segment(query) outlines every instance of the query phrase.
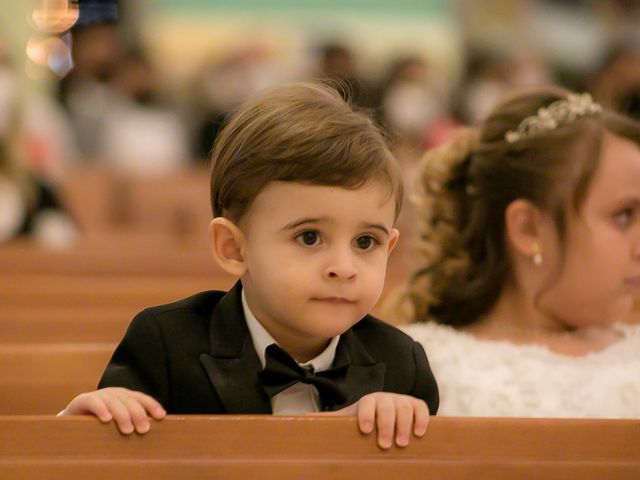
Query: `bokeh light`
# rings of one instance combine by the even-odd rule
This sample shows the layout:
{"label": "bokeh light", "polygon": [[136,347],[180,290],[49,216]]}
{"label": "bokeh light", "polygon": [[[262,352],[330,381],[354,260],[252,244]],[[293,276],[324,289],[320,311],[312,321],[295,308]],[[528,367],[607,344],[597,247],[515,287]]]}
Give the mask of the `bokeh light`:
{"label": "bokeh light", "polygon": [[64,32],[70,29],[79,18],[79,9],[77,0],[42,0],[40,7],[33,10],[31,18],[36,29],[43,33],[55,34]]}

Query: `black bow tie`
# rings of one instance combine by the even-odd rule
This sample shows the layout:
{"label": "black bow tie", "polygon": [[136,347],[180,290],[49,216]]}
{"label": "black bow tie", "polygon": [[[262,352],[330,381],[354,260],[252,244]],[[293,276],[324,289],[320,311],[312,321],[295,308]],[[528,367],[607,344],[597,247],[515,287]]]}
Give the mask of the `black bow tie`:
{"label": "black bow tie", "polygon": [[300,366],[292,357],[276,344],[270,344],[265,351],[266,363],[265,368],[257,374],[268,396],[272,397],[299,382],[313,385],[317,388],[323,408],[343,404],[346,400],[346,395],[337,383],[346,376],[347,366],[335,368],[316,373],[312,369],[306,369]]}

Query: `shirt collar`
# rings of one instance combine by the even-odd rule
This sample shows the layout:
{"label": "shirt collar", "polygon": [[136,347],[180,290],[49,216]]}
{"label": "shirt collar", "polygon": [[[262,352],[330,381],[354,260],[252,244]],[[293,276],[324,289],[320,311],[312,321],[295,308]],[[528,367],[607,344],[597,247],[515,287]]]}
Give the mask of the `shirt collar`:
{"label": "shirt collar", "polygon": [[[265,351],[268,346],[277,342],[273,338],[257,319],[250,309],[247,302],[244,290],[242,290],[241,296],[244,315],[253,343],[255,349],[261,362],[263,369],[266,363],[265,356]],[[304,367],[312,366],[314,371],[318,372],[326,370],[330,368],[334,360],[337,346],[341,335],[334,336],[324,351],[314,358],[304,363],[299,364]]]}

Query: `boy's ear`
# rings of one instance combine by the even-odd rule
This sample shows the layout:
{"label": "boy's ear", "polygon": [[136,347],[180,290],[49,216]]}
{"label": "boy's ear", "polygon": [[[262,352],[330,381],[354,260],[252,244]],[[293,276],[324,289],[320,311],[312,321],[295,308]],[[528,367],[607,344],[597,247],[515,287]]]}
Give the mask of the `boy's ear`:
{"label": "boy's ear", "polygon": [[234,276],[239,277],[243,275],[246,270],[246,264],[244,254],[244,235],[236,225],[228,219],[221,217],[216,217],[209,223],[209,240],[213,256],[224,271]]}
{"label": "boy's ear", "polygon": [[539,254],[542,247],[543,236],[543,230],[545,226],[544,217],[543,213],[534,204],[527,200],[519,199],[509,203],[505,212],[505,231],[507,243],[519,254],[528,258],[532,258],[535,254]]}
{"label": "boy's ear", "polygon": [[387,255],[388,254],[389,256],[396,246],[400,235],[399,230],[395,228],[392,228],[390,233],[390,237],[388,249]]}

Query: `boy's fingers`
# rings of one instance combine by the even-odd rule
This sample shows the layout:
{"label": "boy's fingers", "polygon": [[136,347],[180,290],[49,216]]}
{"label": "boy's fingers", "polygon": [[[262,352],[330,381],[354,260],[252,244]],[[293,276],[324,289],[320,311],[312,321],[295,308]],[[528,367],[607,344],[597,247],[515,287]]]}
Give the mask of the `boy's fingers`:
{"label": "boy's fingers", "polygon": [[150,423],[145,408],[137,399],[130,395],[120,397],[123,403],[127,409],[136,432],[143,434],[148,432],[150,428]]}
{"label": "boy's fingers", "polygon": [[366,395],[359,400],[355,405],[357,408],[358,425],[361,432],[365,434],[368,434],[372,432],[375,424],[376,410],[376,403],[375,396],[371,395]]}
{"label": "boy's fingers", "polygon": [[120,432],[127,435],[133,433],[134,429],[129,411],[119,396],[108,394],[104,394],[104,400],[113,417],[113,419],[117,425]]}
{"label": "boy's fingers", "polygon": [[414,399],[414,434],[418,437],[422,437],[426,432],[430,419],[430,415],[428,405],[422,400],[418,399]]}
{"label": "boy's fingers", "polygon": [[112,416],[108,408],[105,404],[103,400],[97,392],[93,392],[89,393],[83,393],[74,398],[67,407],[64,412],[65,415],[78,415],[93,414],[103,423],[109,422],[112,418]]}
{"label": "boy's fingers", "polygon": [[376,421],[378,433],[378,444],[381,448],[386,449],[390,448],[393,444],[394,428],[396,420],[396,408],[393,400],[386,396],[380,398],[379,396],[376,402]]}
{"label": "boy's fingers", "polygon": [[166,416],[166,411],[159,402],[152,397],[143,393],[139,392],[131,392],[135,395],[132,396],[138,400],[138,401],[150,415],[153,419],[160,420]]}
{"label": "boy's fingers", "polygon": [[106,423],[112,420],[112,415],[104,401],[100,396],[96,395],[91,395],[87,400],[87,411],[94,414],[101,422]]}
{"label": "boy's fingers", "polygon": [[82,393],[72,400],[63,411],[63,415],[85,415],[89,413],[94,415],[99,418],[101,422],[107,422],[112,419],[109,411],[100,397],[95,391],[90,393]]}
{"label": "boy's fingers", "polygon": [[145,433],[151,428],[147,412],[154,418],[161,419],[167,414],[159,402],[145,394],[118,387],[112,387],[81,394],[72,400],[62,413],[62,415],[72,415],[93,414],[105,423],[113,420],[122,434],[129,434],[135,431],[139,433]]}
{"label": "boy's fingers", "polygon": [[408,397],[399,397],[396,401],[396,418],[395,427],[396,429],[395,444],[401,447],[405,447],[409,444],[409,440],[411,435],[414,418],[414,409],[413,402]]}

